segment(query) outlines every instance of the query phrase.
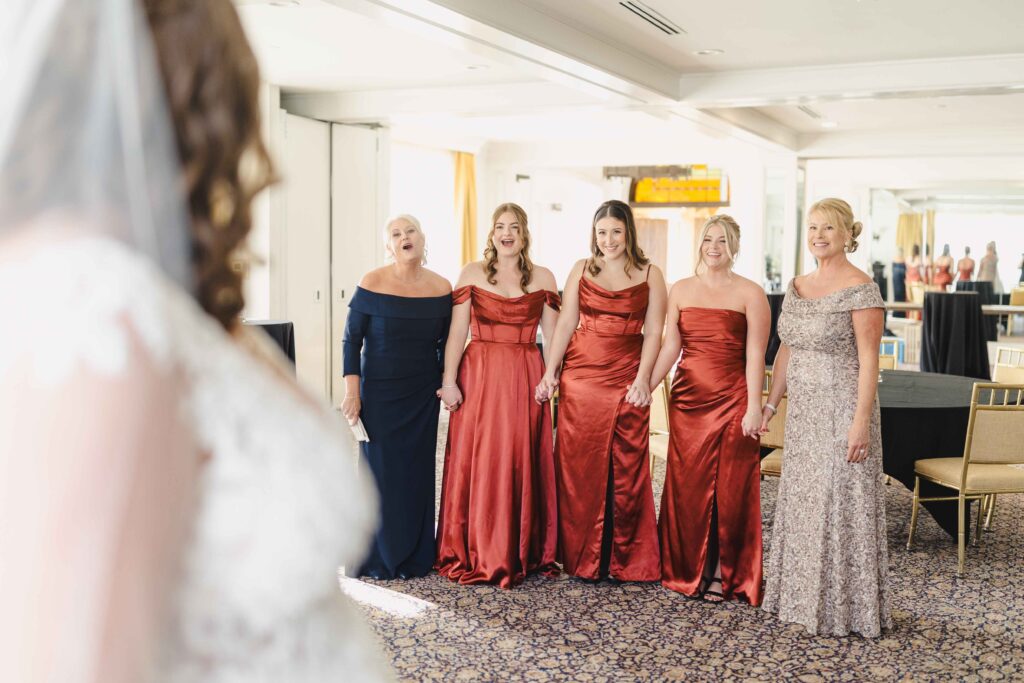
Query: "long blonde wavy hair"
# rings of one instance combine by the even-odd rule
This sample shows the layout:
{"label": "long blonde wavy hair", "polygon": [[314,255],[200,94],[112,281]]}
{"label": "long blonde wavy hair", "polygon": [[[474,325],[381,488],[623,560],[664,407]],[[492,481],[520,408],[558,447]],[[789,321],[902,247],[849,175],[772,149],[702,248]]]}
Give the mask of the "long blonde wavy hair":
{"label": "long blonde wavy hair", "polygon": [[492,215],[492,228],[488,237],[484,252],[484,266],[487,282],[493,285],[497,284],[496,276],[497,272],[497,251],[493,240],[496,222],[505,213],[513,213],[520,229],[520,235],[523,245],[519,255],[519,269],[521,274],[520,285],[523,292],[527,293],[527,288],[532,280],[534,265],[530,258],[529,253],[531,241],[526,213],[521,207],[514,203],[503,203],[496,208]]}

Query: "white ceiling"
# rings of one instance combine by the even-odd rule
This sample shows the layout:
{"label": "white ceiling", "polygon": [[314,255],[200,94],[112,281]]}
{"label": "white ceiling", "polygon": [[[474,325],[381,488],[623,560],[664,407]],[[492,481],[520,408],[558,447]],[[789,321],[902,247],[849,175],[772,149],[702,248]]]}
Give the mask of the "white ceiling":
{"label": "white ceiling", "polygon": [[[520,0],[520,2],[610,43],[622,45],[654,61],[667,64],[682,73],[918,59],[974,56],[1021,52],[1024,43],[1021,30],[1024,25],[1024,3],[1019,0],[985,0],[974,2],[962,0],[716,0],[710,3],[679,0],[642,0],[642,4],[650,7],[685,30],[685,34],[669,36],[646,23],[614,0]],[[723,55],[703,57],[692,54],[696,51],[711,48],[725,50]]]}
{"label": "white ceiling", "polygon": [[375,90],[521,82],[528,79],[522,71],[459,49],[452,48],[320,0],[303,0],[298,4],[274,4],[267,0],[236,0],[243,25],[256,53],[266,80],[290,91],[334,91]]}
{"label": "white ceiling", "polygon": [[[823,121],[831,121],[837,124],[836,130],[875,130],[905,127],[918,128],[922,127],[967,126],[983,121],[988,126],[1018,126],[1024,119],[1024,92],[1013,94],[907,98],[901,99],[868,99],[813,102],[804,105],[805,110],[794,106],[774,106],[760,107],[761,111],[784,125],[801,132],[821,132]],[[819,115],[817,119],[809,111]]]}
{"label": "white ceiling", "polygon": [[[1020,169],[1024,153],[1024,0],[722,0],[700,3],[677,0],[638,0],[682,27],[687,33],[669,37],[610,0],[235,0],[268,81],[281,86],[295,112],[340,121],[387,121],[423,136],[434,130],[446,140],[532,141],[539,144],[656,129],[659,121],[685,119],[692,129],[730,130],[811,159],[860,158],[997,157]],[[942,165],[941,181],[956,185],[957,163]],[[697,56],[694,51],[713,48],[725,50],[718,56]],[[983,181],[991,185],[1007,177],[995,171]],[[807,106],[821,118],[810,117],[798,107]]]}

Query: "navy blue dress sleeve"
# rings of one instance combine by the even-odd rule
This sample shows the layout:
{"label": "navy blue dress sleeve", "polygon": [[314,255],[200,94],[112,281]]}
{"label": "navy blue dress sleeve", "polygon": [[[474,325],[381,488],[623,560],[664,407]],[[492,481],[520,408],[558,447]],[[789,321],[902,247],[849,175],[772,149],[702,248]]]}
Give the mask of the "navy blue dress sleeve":
{"label": "navy blue dress sleeve", "polygon": [[342,345],[343,359],[343,376],[361,375],[361,353],[364,339],[370,320],[370,316],[355,308],[350,307],[344,332]]}

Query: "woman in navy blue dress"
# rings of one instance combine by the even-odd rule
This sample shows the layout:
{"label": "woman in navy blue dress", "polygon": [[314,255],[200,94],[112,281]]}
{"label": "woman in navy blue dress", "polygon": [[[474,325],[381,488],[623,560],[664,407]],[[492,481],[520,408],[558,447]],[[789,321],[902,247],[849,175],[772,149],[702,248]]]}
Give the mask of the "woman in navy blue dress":
{"label": "woman in navy blue dress", "polygon": [[451,313],[451,286],[447,280],[423,267],[426,240],[417,220],[410,216],[400,216],[387,223],[384,246],[395,262],[366,274],[352,297],[343,342],[343,371],[347,392],[341,408],[350,423],[361,417],[370,440],[361,444],[363,453],[375,477],[381,496],[381,521],[370,554],[358,574],[380,579],[408,578],[426,575],[434,563],[435,460],[439,405],[435,392],[440,388],[443,354]]}

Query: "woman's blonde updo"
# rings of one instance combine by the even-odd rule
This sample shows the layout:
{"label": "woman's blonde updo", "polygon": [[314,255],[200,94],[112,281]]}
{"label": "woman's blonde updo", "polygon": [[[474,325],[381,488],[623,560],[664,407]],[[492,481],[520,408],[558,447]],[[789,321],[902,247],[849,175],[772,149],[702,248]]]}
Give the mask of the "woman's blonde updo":
{"label": "woman's blonde updo", "polygon": [[726,253],[731,263],[734,263],[739,250],[740,242],[740,228],[737,222],[729,214],[718,214],[709,218],[704,224],[698,237],[694,270],[694,274],[699,274],[703,265],[703,241],[711,227],[718,225],[722,227],[726,241]]}
{"label": "woman's blonde updo", "polygon": [[808,215],[816,212],[822,214],[833,227],[842,230],[846,236],[845,243],[845,252],[850,253],[855,252],[859,245],[858,238],[862,231],[863,227],[862,223],[854,220],[854,215],[851,207],[846,201],[836,198],[826,198],[816,202],[809,208]]}
{"label": "woman's blonde updo", "polygon": [[528,286],[532,280],[534,265],[529,255],[531,242],[526,213],[520,206],[514,203],[503,203],[496,208],[492,215],[492,228],[488,237],[484,252],[484,267],[487,281],[493,285],[497,285],[497,251],[493,241],[494,227],[499,218],[505,213],[513,213],[520,228],[519,233],[522,244],[522,248],[519,254],[519,268],[521,275],[520,285],[523,292],[528,294]]}

